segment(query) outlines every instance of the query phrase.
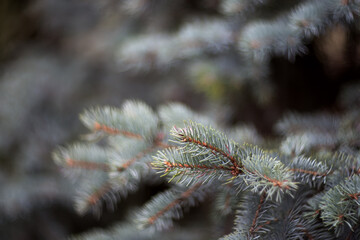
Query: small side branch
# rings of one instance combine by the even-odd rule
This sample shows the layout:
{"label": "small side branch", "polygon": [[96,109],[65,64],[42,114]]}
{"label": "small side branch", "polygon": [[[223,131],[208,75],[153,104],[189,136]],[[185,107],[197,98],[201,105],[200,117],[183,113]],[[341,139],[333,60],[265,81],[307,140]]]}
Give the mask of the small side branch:
{"label": "small side branch", "polygon": [[92,206],[96,205],[103,196],[110,191],[111,191],[111,187],[110,183],[107,182],[102,186],[91,194],[87,199],[86,202],[90,205]]}
{"label": "small side branch", "polygon": [[229,159],[232,164],[233,164],[232,171],[232,175],[236,176],[242,173],[243,172],[239,169],[243,166],[239,166],[237,159],[233,156],[228,153],[227,153],[220,149],[205,142],[202,142],[200,141],[184,135],[182,134],[178,134],[182,137],[182,141],[185,142],[191,142],[199,145],[206,148],[210,149],[210,150],[219,154]]}
{"label": "small side branch", "polygon": [[349,197],[344,200],[347,200],[354,199],[355,200],[359,200],[360,195],[360,191],[359,193],[349,194]]}
{"label": "small side branch", "polygon": [[261,229],[267,225],[268,225],[274,222],[278,221],[278,219],[273,219],[275,220],[269,220],[263,224],[259,226],[255,229],[254,228],[254,232],[257,232]]}
{"label": "small side branch", "polygon": [[144,150],[140,152],[134,157],[130,159],[123,164],[119,167],[116,170],[120,172],[126,170],[126,169],[139,159],[143,158],[143,157],[152,152],[157,148],[169,148],[174,146],[172,146],[162,142],[163,138],[163,133],[162,135],[160,132],[154,141],[153,145]]}
{"label": "small side branch", "polygon": [[266,197],[266,192],[264,192],[260,197],[260,199],[257,209],[255,213],[254,220],[253,218],[252,224],[249,231],[251,235],[255,235],[253,234],[259,229],[257,228],[256,227],[256,226],[260,213],[262,207]]}
{"label": "small side branch", "polygon": [[315,171],[306,170],[304,169],[293,168],[289,170],[293,172],[298,172],[308,174],[315,176],[318,176],[325,177],[331,174],[332,174],[332,172],[322,173]]}
{"label": "small side branch", "polygon": [[76,160],[71,158],[67,158],[66,161],[67,166],[71,167],[72,168],[80,168],[88,170],[94,170],[109,171],[110,169],[110,168],[107,164],[103,163],[89,162],[81,160]]}
{"label": "small side branch", "polygon": [[193,165],[177,163],[172,163],[168,161],[165,161],[164,163],[167,167],[165,171],[166,172],[170,171],[170,169],[175,168],[181,168],[196,169],[200,169],[217,170],[223,170],[232,171],[232,168],[227,168],[223,166],[216,166],[198,165]]}
{"label": "small side branch", "polygon": [[267,177],[269,176],[263,175],[264,178],[273,184],[273,186],[279,187],[282,188],[287,189],[287,190],[291,188],[287,185],[283,186],[285,182],[287,182],[286,180],[282,181],[281,181],[274,179]]}
{"label": "small side branch", "polygon": [[173,208],[178,204],[179,204],[191,196],[201,185],[201,183],[197,183],[186,191],[181,194],[181,196],[176,199],[163,208],[154,215],[149,218],[148,218],[147,222],[151,225],[160,217]]}
{"label": "small side branch", "polygon": [[135,162],[139,159],[140,159],[150,153],[154,151],[155,147],[153,146],[152,146],[139,153],[136,156],[130,159],[123,164],[119,167],[116,170],[120,172],[125,170]]}

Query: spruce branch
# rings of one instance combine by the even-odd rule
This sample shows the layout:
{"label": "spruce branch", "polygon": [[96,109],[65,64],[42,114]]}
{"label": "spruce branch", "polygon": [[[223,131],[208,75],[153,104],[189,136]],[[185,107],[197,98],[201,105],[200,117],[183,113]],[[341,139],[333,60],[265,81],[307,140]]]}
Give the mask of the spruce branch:
{"label": "spruce branch", "polygon": [[[108,110],[102,112],[102,118],[108,121],[106,126],[112,126],[113,130],[99,129],[108,137],[103,141],[106,147],[100,147],[96,144],[76,145],[61,149],[54,155],[57,162],[70,170],[78,170],[81,174],[86,170],[95,170],[92,175],[81,175],[82,179],[78,183],[79,191],[76,201],[77,210],[83,213],[91,209],[95,212],[99,212],[102,205],[113,208],[115,202],[129,193],[137,190],[142,180],[155,179],[153,168],[170,181],[177,181],[169,190],[159,194],[133,215],[133,220],[139,228],[152,234],[171,227],[174,219],[182,218],[183,209],[203,200],[207,192],[213,192],[216,197],[214,212],[218,212],[218,216],[229,216],[235,212],[235,223],[234,232],[220,239],[319,239],[334,239],[342,233],[351,236],[350,231],[356,232],[358,227],[358,207],[360,203],[359,176],[360,171],[358,155],[354,151],[334,152],[338,147],[324,148],[324,140],[315,136],[317,133],[323,137],[327,134],[338,142],[339,130],[343,120],[339,115],[330,120],[322,114],[313,116],[290,115],[278,125],[283,134],[290,135],[281,145],[282,155],[274,151],[267,151],[257,146],[236,143],[220,131],[210,127],[211,121],[179,104],[162,105],[158,114],[147,112],[157,121],[151,121],[152,127],[142,132],[142,121],[134,120],[133,124],[125,121],[132,115],[139,117],[139,105],[134,101],[129,109]],[[140,138],[121,133],[113,134],[114,129],[139,134]],[[188,119],[198,116],[202,123],[197,123]],[[308,126],[314,127],[314,133],[308,133]],[[245,135],[256,136],[254,132],[245,131]],[[352,129],[344,128],[342,134]],[[175,119],[180,117],[188,121]],[[322,124],[312,122],[323,121]],[[114,114],[115,121],[111,122]],[[97,113],[98,119],[101,114]]]}
{"label": "spruce branch", "polygon": [[60,148],[53,153],[53,157],[56,163],[62,166],[67,169],[92,170],[109,171],[110,167],[107,162],[108,153],[102,148],[94,146],[87,144],[82,144],[78,143],[73,145],[66,148]]}
{"label": "spruce branch", "polygon": [[[277,201],[281,201],[281,197],[283,193],[289,193],[296,188],[296,183],[292,181],[293,176],[292,172],[277,159],[257,148],[247,146],[242,148],[234,142],[226,138],[224,134],[216,131],[210,127],[206,127],[189,121],[183,129],[173,128],[172,133],[174,137],[174,142],[183,146],[179,149],[175,149],[170,151],[159,152],[155,159],[154,166],[159,170],[166,175],[170,174],[171,177],[170,181],[176,178],[179,181],[188,181],[188,183],[200,179],[205,182],[226,177],[229,182],[236,180],[236,182],[243,181],[256,192],[268,192],[267,197],[271,198],[274,194]],[[244,186],[239,185],[238,191],[244,190]]]}
{"label": "spruce branch", "polygon": [[80,118],[85,125],[91,130],[96,131],[100,131],[110,135],[123,135],[127,137],[139,139],[146,138],[144,139],[154,138],[158,128],[158,118],[151,108],[143,103],[136,101],[126,101],[121,109],[111,107],[93,108],[88,110],[81,114]]}
{"label": "spruce branch", "polygon": [[[81,179],[81,181],[77,183],[77,194],[75,197],[75,208],[79,214],[84,214],[89,211],[93,213],[98,216],[101,214],[101,209],[103,205],[103,201],[106,196],[111,196],[112,192],[111,186],[108,181],[108,175],[103,173],[98,172],[87,177]],[[106,207],[113,208],[114,202],[109,200]]]}
{"label": "spruce branch", "polygon": [[154,68],[157,69],[163,69],[170,66],[175,62],[179,62],[181,60],[199,56],[200,55],[209,52],[215,53],[224,51],[232,41],[232,32],[226,26],[226,22],[218,19],[214,19],[210,21],[205,22],[199,21],[183,26],[176,34],[171,35],[155,34],[130,41],[121,48],[118,53],[119,65],[125,69],[147,71]]}
{"label": "spruce branch", "polygon": [[140,229],[147,229],[150,231],[158,231],[169,228],[173,224],[172,219],[179,219],[182,215],[182,208],[192,206],[198,202],[203,200],[206,188],[210,186],[206,187],[200,183],[196,183],[188,188],[172,188],[164,192],[157,195],[141,209],[136,213],[134,221]]}
{"label": "spruce branch", "polygon": [[294,176],[290,169],[283,164],[280,160],[268,153],[256,147],[246,147],[247,157],[243,159],[244,171],[245,175],[244,180],[252,189],[252,191],[257,192],[261,194],[266,191],[267,195],[267,198],[271,198],[275,196],[276,201],[280,202],[284,193],[291,194],[291,192],[297,189],[297,183],[293,181]]}
{"label": "spruce branch", "polygon": [[206,127],[200,124],[192,122],[188,122],[184,128],[179,129],[175,127],[172,131],[172,135],[175,143],[182,143],[184,151],[191,153],[191,152],[196,153],[193,155],[215,155],[213,156],[219,160],[213,160],[221,163],[221,166],[227,165],[228,167],[232,169],[232,175],[236,176],[241,174],[241,169],[242,165],[240,159],[243,154],[240,146],[233,141],[228,139],[223,133],[221,133],[210,127]]}
{"label": "spruce branch", "polygon": [[[261,196],[260,197],[259,203],[255,213],[255,215],[252,222],[251,226],[249,230],[249,234],[252,236],[259,230],[263,227],[261,226],[256,226],[259,224],[257,224],[260,212],[266,197],[266,192],[263,192]],[[269,222],[267,222],[263,225],[265,225]]]}
{"label": "spruce branch", "polygon": [[321,212],[321,217],[325,225],[330,227],[334,229],[337,235],[341,234],[344,229],[345,224],[351,229],[358,223],[359,215],[359,211],[358,211],[360,203],[359,197],[360,195],[360,177],[356,175],[338,185],[326,192],[322,199],[320,206]]}
{"label": "spruce branch", "polygon": [[[258,239],[265,234],[270,231],[272,224],[278,220],[274,216],[274,209],[277,205],[270,200],[267,200],[266,191],[260,195],[248,193],[249,194],[244,195],[245,198],[241,205],[238,206],[238,210],[236,212],[235,225],[233,234],[230,234],[230,236],[235,235],[242,236],[246,239]],[[226,235],[226,237],[220,239],[228,239]]]}
{"label": "spruce branch", "polygon": [[315,159],[308,158],[301,156],[296,158],[290,163],[289,167],[291,172],[294,172],[294,177],[298,180],[303,183],[307,183],[312,187],[320,187],[322,183],[323,184],[326,183],[327,176],[328,176],[333,173],[332,169],[324,164],[324,163],[316,161]]}
{"label": "spruce branch", "polygon": [[233,169],[225,166],[219,165],[210,161],[206,157],[200,156],[194,156],[190,154],[177,149],[171,148],[173,149],[166,149],[163,151],[159,151],[157,155],[153,157],[155,161],[152,164],[156,170],[164,176],[169,176],[171,181],[175,179],[176,181],[185,183],[190,184],[193,182],[211,182],[217,179],[222,179],[227,180],[233,179],[232,173]]}

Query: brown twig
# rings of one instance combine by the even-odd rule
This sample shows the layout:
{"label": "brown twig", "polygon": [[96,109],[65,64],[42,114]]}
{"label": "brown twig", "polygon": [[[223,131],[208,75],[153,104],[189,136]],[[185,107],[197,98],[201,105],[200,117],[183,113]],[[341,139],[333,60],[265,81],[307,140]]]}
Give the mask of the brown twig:
{"label": "brown twig", "polygon": [[291,170],[289,171],[296,172],[304,173],[316,176],[320,176],[324,177],[329,175],[333,172],[326,173],[322,173],[315,171],[307,170],[303,169],[291,168],[293,169],[289,169]]}
{"label": "brown twig", "polygon": [[223,166],[216,166],[198,165],[193,165],[177,163],[172,163],[168,161],[164,161],[164,163],[167,167],[168,168],[164,171],[166,172],[170,170],[172,168],[178,167],[180,168],[199,169],[204,169],[219,170],[219,169],[231,171],[233,170],[231,168],[227,168]]}
{"label": "brown twig", "polygon": [[102,186],[91,194],[87,199],[86,202],[90,205],[95,205],[101,198],[103,196],[108,192],[111,191],[111,187],[110,183],[107,182]]}
{"label": "brown twig", "polygon": [[281,181],[274,179],[267,177],[269,176],[263,175],[264,178],[273,184],[273,186],[276,186],[282,188],[289,189],[291,188],[287,185],[283,187],[283,185],[286,181],[287,183],[287,180]]}
{"label": "brown twig", "polygon": [[212,151],[224,156],[225,157],[229,159],[233,165],[231,168],[232,170],[232,175],[236,176],[242,173],[244,173],[239,168],[243,166],[239,166],[237,159],[233,156],[214,146],[205,142],[202,142],[200,141],[184,135],[182,134],[178,134],[182,137],[182,141],[185,142],[190,142],[195,143],[199,145],[212,150]]}
{"label": "brown twig", "polygon": [[102,131],[108,133],[106,134],[115,135],[121,135],[132,138],[139,139],[143,139],[143,137],[141,135],[130,132],[129,131],[121,130],[104,125],[97,122],[95,122],[94,125],[94,130],[97,131]]}
{"label": "brown twig", "polygon": [[260,197],[260,199],[257,209],[255,213],[254,220],[253,218],[252,224],[249,231],[252,236],[256,231],[254,231],[258,228],[255,228],[256,226],[257,221],[259,217],[260,211],[262,207],[265,200],[266,194],[266,192],[264,192]]}
{"label": "brown twig", "polygon": [[66,161],[67,166],[74,168],[76,167],[88,170],[96,170],[109,171],[110,169],[110,168],[107,164],[103,163],[89,162],[81,160],[76,160],[71,158],[67,158]]}

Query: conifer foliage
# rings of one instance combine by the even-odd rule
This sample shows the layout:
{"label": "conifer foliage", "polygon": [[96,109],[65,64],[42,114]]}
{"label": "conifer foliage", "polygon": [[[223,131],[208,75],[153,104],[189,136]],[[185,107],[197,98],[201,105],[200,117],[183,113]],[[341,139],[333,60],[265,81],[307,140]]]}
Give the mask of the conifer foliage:
{"label": "conifer foliage", "polygon": [[[176,225],[190,207],[210,202],[209,216],[214,214],[218,217],[209,228],[216,229],[215,238],[223,240],[256,239],[360,239],[360,157],[359,153],[360,141],[359,86],[352,86],[344,90],[339,101],[341,111],[335,114],[325,113],[302,114],[289,112],[276,124],[275,129],[281,138],[265,140],[250,126],[227,129],[205,115],[196,113],[178,102],[160,106],[156,111],[140,101],[126,101],[121,108],[109,107],[96,107],[85,110],[80,119],[90,131],[83,141],[58,149],[54,154],[54,159],[75,182],[78,190],[75,200],[76,209],[82,214],[91,211],[99,215],[104,207],[113,208],[130,193],[136,192],[143,183],[165,182],[169,188],[157,194],[139,209],[132,210],[126,222],[106,231],[98,231],[75,237],[75,239],[175,239],[185,232],[191,233],[191,229],[179,230]],[[178,30],[169,34],[149,34],[123,44],[117,54],[118,63],[123,69],[141,72],[169,69],[188,62],[196,76],[204,69],[202,58],[208,59],[205,66],[219,63],[225,59],[231,70],[223,70],[229,78],[247,79],[256,94],[264,98],[272,88],[267,79],[271,56],[284,56],[291,61],[298,55],[307,53],[306,43],[338,24],[359,28],[360,0],[350,0],[281,1],[285,6],[278,6],[275,0],[219,0],[216,17],[205,21],[194,21],[179,26]],[[149,12],[177,6],[177,2],[132,0],[124,3],[127,11],[138,16]],[[234,222],[232,232],[221,225],[229,218]]]}
{"label": "conifer foliage", "polygon": [[[354,29],[359,28],[360,0],[330,0],[296,1],[252,0],[223,0],[219,1],[203,0],[200,5],[215,5],[214,9],[218,14],[209,16],[205,19],[186,21],[179,26],[175,32],[157,31],[133,38],[121,45],[116,55],[118,65],[121,69],[139,72],[148,72],[152,70],[164,71],[181,66],[188,71],[191,79],[196,83],[200,82],[204,91],[212,85],[232,91],[225,83],[220,84],[218,80],[221,79],[231,86],[240,86],[249,85],[253,95],[257,98],[259,103],[264,104],[271,100],[274,94],[274,87],[269,82],[269,72],[271,57],[278,56],[294,61],[297,56],[306,54],[310,51],[307,46],[314,38],[318,37],[339,25]],[[160,1],[139,1],[125,1],[130,7],[128,11],[138,16],[142,12],[144,16],[154,14],[155,10],[164,12],[169,11],[177,5],[181,6],[183,0],[176,0],[171,4]],[[224,95],[220,89],[208,90],[212,96]]]}
{"label": "conifer foliage", "polygon": [[[267,149],[245,143],[240,139],[236,142],[228,138],[217,124],[204,116],[195,113],[181,104],[169,104],[161,107],[155,112],[145,104],[137,101],[127,101],[122,108],[100,107],[87,110],[81,115],[81,119],[91,132],[87,137],[89,143],[77,143],[58,150],[54,155],[55,160],[75,179],[79,190],[75,200],[76,209],[81,213],[92,211],[99,214],[103,205],[111,207],[130,192],[136,191],[141,183],[155,178],[159,181],[164,180],[169,183],[169,189],[159,193],[143,206],[131,213],[128,221],[133,224],[131,228],[118,227],[122,232],[108,232],[89,234],[86,238],[116,238],[132,230],[134,235],[145,232],[143,239],[150,239],[160,232],[172,228],[175,220],[182,218],[185,210],[208,199],[214,201],[212,212],[223,210],[221,214],[229,216],[234,215],[234,232],[220,238],[224,239],[357,239],[360,231],[359,222],[360,174],[359,157],[359,131],[347,126],[359,125],[359,111],[352,109],[340,115],[332,116],[320,113],[311,117],[299,115],[288,115],[278,123],[277,128],[286,135],[278,147]],[[332,137],[321,137],[325,133]],[[197,117],[201,123],[195,123]],[[313,135],[307,132],[310,128]]]}

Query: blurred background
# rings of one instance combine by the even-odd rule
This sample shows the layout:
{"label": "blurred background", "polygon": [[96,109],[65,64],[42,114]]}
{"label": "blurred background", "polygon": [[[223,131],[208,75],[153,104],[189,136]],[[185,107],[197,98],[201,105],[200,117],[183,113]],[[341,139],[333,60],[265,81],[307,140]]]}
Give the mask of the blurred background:
{"label": "blurred background", "polygon": [[[120,106],[125,99],[140,99],[155,108],[160,104],[175,101],[184,103],[196,110],[211,115],[224,125],[247,123],[253,125],[265,138],[274,136],[273,125],[286,112],[341,111],[336,102],[341,88],[360,79],[360,31],[339,25],[333,27],[306,43],[307,53],[290,61],[283,57],[271,57],[267,77],[273,90],[271,97],[262,98],[267,92],[261,92],[259,97],[250,90],[253,86],[240,78],[233,82],[238,66],[230,66],[220,59],[219,70],[208,62],[211,56],[186,64],[180,62],[169,68],[134,71],[123,68],[118,52],[134,37],[156,33],[174,33],[185,22],[190,22],[197,18],[206,19],[223,17],[219,0],[178,0],[166,4],[162,0],[158,6],[153,1],[93,0],[1,0],[0,5],[0,239],[60,239],[98,227],[107,227],[122,218],[122,213],[128,204],[141,204],[158,190],[143,187],[141,197],[135,195],[120,204],[116,212],[105,212],[99,218],[90,214],[83,216],[76,214],[72,207],[73,182],[65,177],[52,161],[51,154],[56,147],[74,141],[86,131],[78,119],[78,114],[88,107],[96,105],[107,105]],[[223,72],[235,72],[230,77]]]}

